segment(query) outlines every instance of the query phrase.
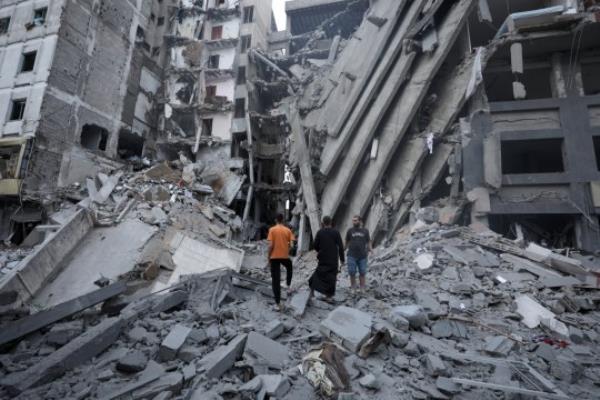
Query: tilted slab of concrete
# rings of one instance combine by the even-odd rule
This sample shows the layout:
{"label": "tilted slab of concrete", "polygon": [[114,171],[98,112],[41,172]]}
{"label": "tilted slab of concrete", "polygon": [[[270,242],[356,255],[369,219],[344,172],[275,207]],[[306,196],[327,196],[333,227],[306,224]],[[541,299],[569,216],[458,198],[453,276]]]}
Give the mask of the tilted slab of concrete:
{"label": "tilted slab of concrete", "polygon": [[368,111],[375,96],[381,97],[380,92],[381,87],[384,82],[390,82],[388,75],[403,48],[402,44],[407,32],[419,15],[424,5],[424,1],[415,1],[410,7],[397,30],[393,33],[393,37],[390,43],[372,75],[357,99],[352,97],[341,99],[342,104],[347,103],[347,108],[352,112],[339,122],[333,129],[336,133],[327,139],[321,158],[320,171],[325,175],[329,175],[332,169],[359,126],[364,116]]}
{"label": "tilted slab of concrete", "polygon": [[141,258],[143,248],[158,229],[135,219],[128,219],[116,226],[104,228],[93,228],[73,249],[72,253],[63,260],[61,271],[54,281],[42,288],[35,297],[35,302],[50,306],[70,300],[97,289],[93,282],[102,277],[113,279],[131,270]]}
{"label": "tilted slab of concrete", "polygon": [[18,268],[12,273],[5,276],[0,284],[0,292],[6,292],[15,291],[18,295],[20,301],[25,302],[29,300],[38,293],[57,272],[64,258],[71,252],[93,227],[93,220],[86,210],[80,210],[68,219],[66,223],[59,230],[52,234],[32,253],[22,260]]}
{"label": "tilted slab of concrete", "polygon": [[[379,186],[382,178],[388,166],[411,122],[427,93],[432,81],[451,49],[456,39],[467,21],[474,4],[474,0],[462,0],[453,6],[444,20],[439,26],[438,33],[440,39],[438,48],[433,54],[420,57],[412,73],[411,79],[396,100],[394,107],[390,109],[388,116],[397,122],[397,129],[382,131],[379,137],[379,152],[376,159],[372,160],[361,170],[360,175],[354,178],[352,187],[353,193],[348,204],[343,213],[338,213],[338,220],[345,221],[352,214],[364,214],[370,205],[373,194]],[[337,211],[337,207],[331,210]]]}

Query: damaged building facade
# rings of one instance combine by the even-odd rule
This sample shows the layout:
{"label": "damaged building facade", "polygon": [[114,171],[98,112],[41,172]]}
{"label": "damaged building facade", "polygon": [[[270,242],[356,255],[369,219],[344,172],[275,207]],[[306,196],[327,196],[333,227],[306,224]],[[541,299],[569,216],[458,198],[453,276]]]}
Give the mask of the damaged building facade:
{"label": "damaged building facade", "polygon": [[[289,118],[295,150],[289,159],[302,183],[301,207],[313,233],[319,228],[319,215],[332,215],[342,229],[348,228],[352,215],[362,215],[379,241],[388,239],[426,205],[437,205],[440,199],[448,200],[438,209],[443,218],[458,219],[461,210],[468,209],[468,223],[481,224],[513,237],[523,237],[557,247],[574,247],[596,252],[600,247],[598,205],[597,99],[599,66],[596,59],[599,23],[594,2],[558,1],[466,2],[375,2],[369,6],[368,2],[348,2],[335,15],[328,14],[343,1],[288,1],[286,6],[291,31],[271,35],[270,57],[282,73],[274,73],[271,94],[283,94],[274,82],[289,79],[299,89],[294,97],[281,100],[271,112],[295,108],[301,121],[294,132],[294,114]],[[355,13],[365,16],[353,24]]]}
{"label": "damaged building facade", "polygon": [[[196,400],[511,399],[597,400],[600,383],[600,243],[598,239],[600,104],[600,3],[590,0],[287,0],[288,30],[276,32],[269,0],[0,0],[0,143],[2,207],[0,253],[0,399],[35,400],[76,399]],[[344,234],[355,214],[363,217],[375,243],[369,254],[365,286],[356,291],[342,268],[332,297],[311,290],[310,280],[322,265],[311,243],[326,214]],[[299,239],[292,280],[275,305],[274,269],[265,268],[272,253],[264,234],[279,212]]]}

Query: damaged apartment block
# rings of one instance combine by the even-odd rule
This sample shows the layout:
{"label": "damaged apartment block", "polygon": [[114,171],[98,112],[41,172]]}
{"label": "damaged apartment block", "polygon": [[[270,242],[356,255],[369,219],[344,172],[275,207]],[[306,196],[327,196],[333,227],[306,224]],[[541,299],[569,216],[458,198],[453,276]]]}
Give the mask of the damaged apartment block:
{"label": "damaged apartment block", "polygon": [[[0,398],[53,399],[243,400],[248,399],[597,399],[600,375],[600,0],[0,0]],[[341,267],[333,297],[314,293],[307,282],[320,261],[313,241],[327,215],[344,238],[359,215],[373,240],[364,287],[354,288]],[[267,234],[280,213],[297,238],[292,281],[279,302]]]}

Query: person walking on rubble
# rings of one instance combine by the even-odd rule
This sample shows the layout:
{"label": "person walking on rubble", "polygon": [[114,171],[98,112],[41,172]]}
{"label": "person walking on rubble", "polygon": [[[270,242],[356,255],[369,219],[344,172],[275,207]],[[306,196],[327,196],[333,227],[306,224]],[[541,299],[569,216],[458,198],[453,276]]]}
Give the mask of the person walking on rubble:
{"label": "person walking on rubble", "polygon": [[283,224],[284,218],[282,214],[278,214],[276,218],[276,225],[270,228],[268,232],[269,251],[268,251],[273,292],[277,309],[282,312],[283,308],[280,303],[281,299],[281,266],[283,265],[286,269],[286,282],[289,294],[291,294],[292,268],[292,262],[289,256],[291,246],[295,238],[293,232]]}
{"label": "person walking on rubble", "polygon": [[347,265],[350,278],[351,290],[357,290],[356,279],[357,272],[359,276],[359,289],[363,293],[366,287],[366,277],[368,260],[368,256],[372,251],[372,243],[368,229],[363,227],[361,216],[355,215],[352,220],[352,227],[347,231],[345,239],[347,254]]}
{"label": "person walking on rubble", "polygon": [[317,252],[318,266],[309,280],[309,286],[311,290],[310,297],[312,298],[315,291],[326,295],[326,301],[332,302],[335,294],[337,277],[339,270],[338,257],[342,264],[345,262],[344,247],[340,233],[332,227],[332,219],[328,216],[324,216],[322,222],[322,228],[317,232],[314,242],[314,248]]}

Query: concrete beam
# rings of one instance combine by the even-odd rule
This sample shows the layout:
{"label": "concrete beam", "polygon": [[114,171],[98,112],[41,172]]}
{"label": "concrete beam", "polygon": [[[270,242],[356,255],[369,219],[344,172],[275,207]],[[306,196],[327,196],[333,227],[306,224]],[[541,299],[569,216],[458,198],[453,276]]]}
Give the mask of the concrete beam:
{"label": "concrete beam", "polygon": [[[439,33],[440,43],[438,48],[432,55],[420,58],[415,66],[411,79],[396,100],[395,105],[388,114],[392,121],[396,121],[396,128],[380,132],[380,152],[376,160],[370,162],[353,181],[353,194],[344,212],[337,214],[344,217],[339,220],[345,221],[353,214],[364,214],[370,205],[373,194],[379,186],[383,175],[386,171],[402,139],[426,94],[433,78],[446,58],[467,20],[474,5],[474,0],[463,0],[455,4],[439,27]],[[447,114],[453,115],[454,111]],[[333,209],[337,211],[337,206]],[[337,202],[339,204],[340,197]]]}
{"label": "concrete beam", "polygon": [[301,176],[304,200],[306,205],[306,211],[308,215],[313,237],[320,228],[320,212],[313,176],[310,156],[303,128],[301,124],[296,106],[292,105],[290,108],[289,120],[292,131],[296,156]]}
{"label": "concrete beam", "polygon": [[118,282],[108,286],[66,302],[60,304],[51,308],[26,317],[2,327],[0,330],[0,345],[8,343],[60,320],[122,293],[126,291],[126,284],[123,282]]}

